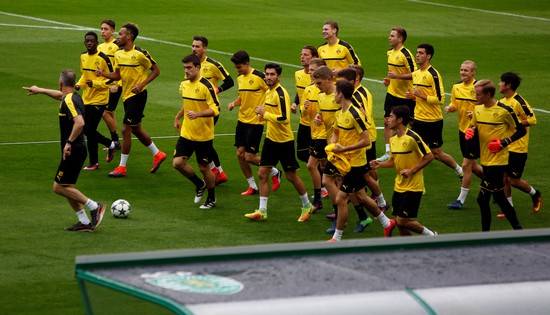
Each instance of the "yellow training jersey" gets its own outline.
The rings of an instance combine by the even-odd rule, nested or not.
[[[113,37],[109,42],[105,42],[98,45],[97,50],[104,53],[110,60],[112,65],[113,64],[114,66],[115,62],[114,55],[116,51],[120,50],[120,48],[115,42],[115,38]],[[117,85],[121,86],[122,83],[120,79],[119,81],[112,82],[113,85]]]
[[[97,70],[101,70],[105,73],[109,73],[113,72],[113,67],[108,57],[103,53],[98,51],[94,54],[89,55],[86,51],[80,55],[80,64],[81,76],[76,85],[78,85],[83,92],[82,98],[85,105],[107,105],[109,98],[109,89],[107,83],[111,81],[101,76],[97,76],[95,72]],[[88,86],[87,81],[92,81],[92,87]]]
[[[312,139],[325,139],[330,140],[333,133],[334,124],[335,120],[335,113],[341,108],[339,104],[336,103],[335,98],[335,93],[328,94],[324,93],[318,93],[318,104],[317,113],[320,113],[323,122],[319,125],[313,121],[310,126],[311,130]]]
[[[318,51],[319,57],[325,61],[327,66],[332,70],[338,70],[343,69],[347,67],[352,64],[361,65],[360,61],[352,46],[348,43],[339,39],[337,43],[333,45],[330,45],[327,43],[318,47]]]
[[[238,120],[244,123],[253,124],[263,124],[262,120],[255,112],[256,107],[264,104],[265,100],[265,92],[269,89],[264,80],[265,76],[263,72],[253,69],[251,69],[250,73],[243,75],[239,75],[237,79],[238,85],[238,91],[241,102],[238,114]]]
[[[135,95],[131,90],[135,86],[147,78],[149,69],[156,63],[147,51],[136,46],[133,46],[131,50],[127,51],[122,49],[115,52],[115,67],[119,69],[121,77],[123,91],[122,94],[123,101]],[[146,86],[142,89],[145,90]]]
[[[365,117],[361,110],[354,106],[350,106],[345,110],[342,108],[335,113],[335,126],[338,137],[336,142],[344,146],[348,146],[356,144],[360,141],[361,135],[364,131],[368,132]],[[341,153],[345,156],[350,163],[352,167],[364,166],[367,162],[366,157],[366,151],[368,147],[363,147],[358,149]]]
[[[182,125],[180,132],[181,137],[194,141],[206,141],[214,139],[214,117],[199,117],[194,119],[190,119],[186,116],[188,111],[193,111],[198,112],[206,110],[210,108],[214,111],[214,116],[219,115],[219,102],[213,86],[207,79],[201,77],[195,81],[186,80],[182,81],[179,88],[179,92],[182,98],[182,109],[184,113]]]
[[[298,97],[299,102],[298,106],[300,111],[300,124],[307,126],[310,126],[311,119],[309,115],[305,115],[304,103],[305,101],[304,92],[306,88],[312,84],[312,80],[310,74],[306,73],[304,69],[302,69],[295,72],[295,81],[296,93]]]
[[[474,86],[476,82],[475,80],[469,83],[462,82],[453,85],[451,95],[451,100],[449,105],[456,108],[458,117],[458,126],[459,130],[463,132],[470,127],[471,123],[471,119],[468,114],[474,111],[477,102],[475,90]]]
[[[410,169],[414,167],[422,160],[423,156],[431,152],[429,148],[424,142],[419,135],[410,129],[406,129],[405,133],[400,136],[396,134],[390,138],[390,144],[391,156],[394,162],[396,173],[394,187],[394,191],[402,193],[407,191],[420,192],[424,190],[423,170],[421,169],[410,177],[406,178],[401,175],[401,171],[405,169]]]
[[[427,69],[418,69],[412,73],[413,79],[413,85],[415,89],[421,91],[427,96],[427,101],[418,97],[416,99],[416,104],[414,112],[414,119],[426,122],[435,122],[443,119],[441,106],[444,102],[445,96],[442,79],[437,70],[430,65]]]
[[[263,117],[267,122],[266,138],[267,138],[275,142],[281,143],[294,140],[291,124],[290,113],[290,105],[291,105],[289,96],[286,90],[285,90],[279,83],[267,91],[265,97],[265,111]]]
[[[200,73],[201,77],[205,78],[209,81],[217,88],[219,86],[218,82],[226,79],[229,75],[229,74],[222,64],[211,58],[207,57],[201,61],[201,68]]]
[[[498,102],[490,107],[483,105],[476,105],[472,119],[472,123],[475,127],[479,137],[480,145],[480,164],[483,166],[503,166],[508,164],[508,148],[506,147],[496,153],[491,153],[488,148],[488,143],[495,139],[500,139],[511,138],[510,141],[515,140],[514,134],[518,128],[524,131],[513,110],[510,106]]]
[[[387,54],[387,58],[388,72],[393,72],[397,74],[405,74],[412,73],[417,70],[417,66],[411,53],[407,48],[403,47],[397,50],[393,49],[388,50]],[[400,98],[406,98],[407,91],[411,90],[413,86],[412,84],[412,80],[390,79],[390,82],[387,88],[387,93]]]
[[[522,153],[528,153],[529,133],[529,126],[536,125],[537,120],[535,115],[533,111],[528,103],[523,97],[516,93],[509,98],[503,97],[500,102],[513,108],[514,111],[520,122],[525,121],[529,122],[527,127],[526,125],[526,133],[523,137],[512,143],[508,147],[509,152]]]
[[[353,95],[352,103],[360,108],[364,113],[369,133],[369,138],[371,143],[376,141],[377,135],[376,125],[374,120],[373,109],[373,97],[369,90],[361,85],[357,87]],[[366,149],[370,148],[370,146]]]

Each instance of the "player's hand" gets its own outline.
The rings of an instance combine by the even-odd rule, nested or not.
[[[179,131],[181,129],[181,125],[179,119],[176,118],[174,121],[174,124],[173,125],[175,129]]]
[[[102,77],[104,76],[104,74],[103,70],[99,69],[98,68],[95,72],[96,75]]]
[[[297,105],[296,103],[292,103],[290,108],[292,113],[296,113],[297,111]]]
[[[76,91],[80,90],[80,85],[76,84],[75,86],[75,90],[78,90]]]
[[[451,105],[447,105],[449,106],[445,106],[444,108],[447,113],[451,112],[455,112],[456,110],[457,109],[453,106]]]
[[[216,95],[219,94],[219,88],[216,86],[212,87],[214,88],[214,91]]]
[[[412,90],[408,90],[406,93],[406,98],[408,99],[412,99],[414,100],[416,98],[414,92]]]
[[[86,83],[88,86],[88,87],[92,88],[93,86],[93,81],[91,80],[87,80]]]
[[[414,175],[412,170],[410,169],[404,169],[400,171],[400,175],[404,177],[405,178],[409,178],[413,175]]]
[[[228,105],[228,110],[231,111],[233,110],[236,105],[235,102],[230,102]]]
[[[321,114],[317,113],[314,118],[314,122],[318,125],[320,125],[324,122],[323,121]]]
[[[140,93],[143,89],[143,85],[142,84],[138,84],[134,86],[131,91],[132,91],[132,93],[136,94]]]
[[[70,156],[71,154],[72,145],[68,143],[66,143],[63,150],[63,160],[64,160]]]
[[[337,143],[335,143],[333,148],[332,151],[334,153],[340,153],[345,151],[343,146],[341,144]]]
[[[38,87],[34,85],[30,87],[21,87],[27,91],[27,95],[31,95],[38,94],[39,92],[39,87]]]
[[[383,83],[385,86],[389,86],[390,82],[390,78],[386,77],[383,79]]]
[[[256,114],[263,117],[264,113],[265,113],[265,109],[264,106],[257,106],[255,109]]]
[[[502,150],[503,146],[500,139],[492,139],[487,145],[488,148],[491,153],[497,153]]]
[[[474,115],[473,111],[468,111],[467,110],[466,115],[469,119],[472,119],[473,117],[473,113]]]
[[[475,132],[473,128],[467,128],[465,131],[465,137],[464,135],[465,140],[471,140],[474,136]]]
[[[198,117],[199,117],[197,112],[193,111],[188,111],[186,115],[187,115],[188,118],[192,120],[197,118]]]
[[[112,85],[110,86],[109,87],[109,92],[112,93],[117,93],[118,91],[118,85]]]
[[[369,163],[369,164],[372,169],[376,169],[379,168],[380,162],[379,162],[375,159],[376,160],[371,160]]]
[[[397,74],[395,72],[389,71],[387,75],[387,78],[392,79],[398,79]]]
[[[425,93],[424,93],[417,89],[413,89],[413,94],[415,97],[416,98],[426,99],[427,98]]]
[[[305,100],[304,103],[304,109],[307,110],[308,110],[309,107],[311,102],[309,100]]]

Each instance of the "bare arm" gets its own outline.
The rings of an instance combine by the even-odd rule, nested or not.
[[[27,94],[29,95],[42,94],[46,95],[52,98],[57,100],[61,100],[63,94],[61,91],[57,90],[42,88],[34,85],[30,87],[23,87],[23,89],[27,90]]]
[[[70,156],[72,149],[72,141],[73,141],[81,134],[85,124],[84,120],[82,115],[77,115],[77,116],[73,118],[73,123],[74,121],[73,127],[65,145],[63,151],[63,159],[65,159],[69,156]]]

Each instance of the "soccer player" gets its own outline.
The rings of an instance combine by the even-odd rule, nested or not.
[[[214,87],[216,94],[218,94],[229,89],[229,88],[233,87],[234,83],[233,79],[221,63],[207,56],[208,40],[205,36],[194,36],[192,44],[192,52],[199,57],[201,61],[201,65],[200,69],[202,77],[210,81]],[[226,174],[223,170],[217,151],[216,152],[215,147],[212,151],[212,161],[210,164],[210,168],[215,176],[216,185],[226,182],[228,179]],[[214,119],[214,123],[217,123],[219,116],[215,116]],[[219,81],[223,82],[219,86]]]
[[[131,146],[131,137],[133,133],[140,141],[145,146],[150,150],[153,155],[153,165],[149,172],[155,173],[166,158],[166,153],[159,150],[141,124],[147,99],[147,85],[160,75],[160,69],[156,63],[146,50],[144,50],[134,44],[139,32],[137,26],[131,23],[127,23],[120,28],[118,43],[122,49],[115,52],[115,72],[107,73],[97,69],[98,74],[113,80],[122,80],[122,96],[124,104],[125,114],[123,121],[123,141],[119,166],[109,173],[109,177],[125,177],[127,173],[127,162],[129,157]]]
[[[109,83],[109,102],[103,113],[103,118],[110,132],[112,142],[109,147],[106,159],[107,163],[113,161],[115,150],[120,150],[119,134],[118,136],[115,115],[115,111],[122,93],[122,83],[120,80]],[[114,36],[115,28],[115,22],[109,18],[101,22],[100,27],[101,35],[104,40],[104,42],[98,45],[97,50],[103,53],[109,57],[111,64],[115,65],[114,53],[120,49]]]
[[[201,75],[201,60],[197,55],[192,54],[182,58],[186,79],[180,83],[179,92],[182,98],[182,107],[175,117],[174,126],[180,133],[173,160],[173,167],[190,180],[196,187],[195,203],[200,203],[206,189],[208,189],[208,195],[204,204],[199,207],[203,209],[209,209],[215,207],[216,202],[215,193],[215,175],[210,171],[209,164],[212,156],[214,133],[214,117],[219,114],[219,104],[214,85]],[[194,152],[200,171],[203,175],[203,179],[198,178],[187,161]]]
[[[233,54],[231,60],[234,64],[239,75],[237,79],[239,93],[236,100],[228,104],[228,108],[230,111],[239,105],[238,120],[236,128],[235,140],[236,154],[238,158],[239,165],[248,183],[248,188],[241,195],[246,196],[258,193],[258,188],[253,176],[250,164],[256,165],[260,166],[260,159],[258,152],[264,127],[264,122],[262,118],[255,113],[255,108],[264,104],[265,94],[268,88],[264,79],[265,77],[263,72],[253,69],[250,65],[250,57],[246,51],[239,51]],[[275,167],[271,170],[272,184],[272,191],[278,190],[280,186],[280,173]]]
[[[435,158],[454,170],[457,175],[462,179],[463,173],[462,168],[457,163],[452,156],[444,152],[442,148],[443,142],[443,119],[441,106],[443,105],[445,96],[442,79],[439,73],[431,64],[431,60],[434,54],[434,49],[432,45],[428,44],[420,44],[417,48],[416,59],[419,69],[412,73],[413,86],[413,90],[407,92],[407,98],[416,100],[414,112],[414,119],[412,128],[430,148]]]
[[[535,115],[528,102],[516,92],[521,82],[521,78],[515,73],[511,72],[506,72],[500,76],[499,89],[503,96],[500,102],[513,108],[514,111],[520,122],[526,129],[526,134],[515,142],[511,143],[508,147],[509,152],[508,167],[505,180],[505,193],[509,202],[513,205],[511,190],[511,186],[529,194],[532,200],[532,211],[536,213],[541,210],[543,203],[541,192],[529,184],[522,176],[527,159],[529,138],[529,127],[535,125],[537,121]]]
[[[259,209],[253,212],[245,214],[246,218],[256,221],[262,221],[267,219],[267,205],[269,193],[268,181],[268,177],[275,165],[280,162],[285,173],[286,178],[291,182],[298,193],[302,204],[301,213],[297,221],[302,222],[308,221],[314,208],[309,201],[308,195],[305,186],[296,171],[299,167],[295,154],[294,138],[290,118],[290,99],[288,93],[280,84],[279,78],[282,72],[282,67],[274,63],[267,63],[264,68],[265,74],[265,82],[269,88],[265,96],[265,104],[255,108],[255,112],[260,116],[267,121],[267,127],[266,138],[262,147],[260,167],[258,173],[260,181],[260,194]]]
[[[421,224],[417,219],[417,217],[424,188],[423,168],[431,162],[434,158],[429,148],[418,134],[407,128],[411,115],[406,105],[393,107],[388,118],[388,125],[395,131],[395,135],[390,138],[390,143],[391,155],[389,160],[381,162],[374,160],[370,162],[372,167],[395,168],[396,172],[394,191],[392,199],[393,213],[396,219],[391,219],[391,223],[389,227],[385,229],[385,236],[391,236],[392,228],[396,225],[400,231],[400,235],[405,236],[409,235],[413,232],[424,235],[435,236],[435,233]]]
[[[451,100],[449,105],[445,107],[446,112],[457,112],[458,118],[458,130],[460,147],[463,158],[462,166],[463,174],[459,197],[453,202],[448,204],[448,208],[456,210],[462,208],[469,192],[471,183],[472,172],[481,178],[482,174],[482,170],[476,161],[479,157],[479,140],[477,134],[469,141],[464,140],[464,132],[470,125],[471,116],[474,110],[476,103],[474,84],[475,84],[476,64],[470,60],[465,60],[460,67],[460,72],[461,82],[453,85],[451,95]]]
[[[329,161],[325,169],[325,172],[334,176],[343,176],[342,182],[336,195],[336,204],[338,208],[336,222],[336,228],[332,237],[328,242],[336,242],[341,240],[348,216],[348,203],[351,197],[357,200],[357,203],[367,208],[372,214],[383,222],[389,227],[390,221],[378,208],[374,200],[368,197],[364,188],[366,185],[365,177],[369,167],[366,158],[366,149],[370,143],[369,134],[365,120],[365,116],[360,109],[352,105],[352,100],[354,89],[354,84],[346,80],[337,80],[336,85],[335,100],[342,108],[337,111],[335,116],[334,131],[331,137],[329,146],[327,146],[328,156]],[[338,154],[340,158],[349,162],[349,170],[338,167],[338,163],[333,163],[333,156]]]
[[[352,46],[348,43],[338,38],[339,28],[338,23],[334,21],[326,21],[323,26],[322,31],[323,38],[325,39],[326,43],[318,47],[318,51],[319,57],[323,59],[331,70],[335,72],[352,64],[360,65],[361,63]]]
[[[481,80],[475,83],[476,98],[479,105],[475,107],[470,128],[465,131],[465,140],[471,140],[476,132],[479,136],[480,148],[480,163],[483,168],[483,176],[477,201],[480,207],[482,231],[489,231],[491,224],[491,216],[490,201],[492,196],[503,212],[513,229],[522,229],[513,206],[507,201],[504,191],[504,177],[507,167],[509,158],[508,145],[526,135],[526,129],[519,121],[512,108],[495,100],[495,85],[489,80]]]
[[[298,159],[306,163],[309,158],[309,150],[311,143],[311,128],[310,130],[311,117],[307,113],[305,107],[306,98],[304,96],[304,92],[307,87],[313,84],[311,76],[312,72],[310,65],[311,60],[314,58],[318,58],[318,54],[316,48],[312,46],[304,46],[301,51],[300,55],[300,59],[303,69],[295,71],[295,77],[296,95],[294,101],[291,106],[291,111],[295,113],[298,109],[300,113],[300,120],[297,133],[296,150]]]
[[[105,210],[104,205],[89,198],[79,191],[75,186],[80,172],[86,159],[86,147],[83,134],[84,124],[84,105],[80,96],[74,90],[76,76],[74,72],[70,70],[62,70],[59,81],[59,90],[47,89],[36,86],[22,87],[28,91],[28,95],[40,94],[44,94],[54,99],[62,101],[59,108],[59,117],[61,153],[61,159],[54,179],[53,190],[55,193],[65,198],[73,209],[78,219],[77,223],[65,229],[68,231],[82,231],[91,232],[98,228],[102,221]],[[90,210],[91,220],[87,215],[85,207]]]
[[[388,74],[384,79],[384,85],[387,86],[387,91],[384,106],[384,129],[385,153],[377,160],[382,161],[389,159],[390,148],[389,147],[389,138],[393,135],[391,130],[386,124],[392,108],[395,106],[405,105],[409,107],[411,115],[414,113],[415,103],[414,99],[406,98],[407,91],[412,90],[412,73],[418,68],[411,53],[404,45],[407,38],[407,32],[403,27],[397,26],[391,29],[388,39],[391,49],[388,50],[387,55]]]
[[[111,146],[111,140],[100,134],[97,130],[98,125],[102,118],[105,108],[109,101],[109,89],[107,79],[101,76],[97,76],[95,70],[100,69],[105,72],[113,72],[113,67],[109,58],[97,49],[98,45],[98,37],[95,32],[91,31],[85,34],[84,39],[84,44],[87,51],[80,55],[80,66],[81,76],[75,86],[77,90],[82,89],[83,93],[82,97],[85,112],[84,117],[85,123],[84,130],[87,140],[87,145],[89,157],[89,165],[85,166],[83,170],[92,171],[99,169],[98,156],[98,142],[108,148]]]

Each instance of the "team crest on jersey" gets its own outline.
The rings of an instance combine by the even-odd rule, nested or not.
[[[197,87],[195,90],[195,93],[199,94],[197,93],[199,93],[199,89]]]
[[[253,79],[249,80],[249,84],[251,85],[255,82],[252,80]]]
[[[159,272],[142,274],[140,277],[147,283],[154,286],[166,289],[184,292],[201,294],[230,295],[238,293],[244,288],[244,285],[240,282],[230,278],[218,276],[210,274],[196,274],[191,272],[181,271],[172,272],[163,271]]]
[[[342,53],[341,52],[341,50],[337,49],[336,52],[338,54]]]
[[[132,60],[136,60],[136,56],[134,55],[132,55],[131,58]]]

